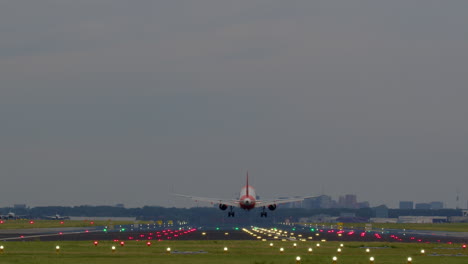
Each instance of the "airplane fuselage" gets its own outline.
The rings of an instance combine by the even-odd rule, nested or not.
[[[239,201],[239,205],[242,209],[246,210],[250,210],[254,208],[255,208],[256,202],[256,198],[255,189],[251,186],[247,185],[241,189]]]

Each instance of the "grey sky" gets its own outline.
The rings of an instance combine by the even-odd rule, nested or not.
[[[230,198],[244,183],[245,171],[249,171],[258,193],[264,197],[329,194],[335,197],[347,193],[357,194],[359,199],[394,206],[401,200],[420,202],[441,201],[454,208],[456,191],[460,190],[460,206],[466,207],[468,166],[468,1],[397,0],[393,1],[281,1],[210,1],[206,0],[168,1],[120,1],[116,0],[78,1],[52,1],[3,1],[0,5],[0,207],[23,202],[31,206],[56,205],[107,204],[185,206],[193,203],[168,196],[172,189],[179,193]]]

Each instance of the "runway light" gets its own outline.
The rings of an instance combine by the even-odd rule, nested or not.
[[[344,244],[340,244],[340,247],[344,247]]]
[[[332,263],[335,264],[337,263],[337,258],[335,255],[332,259]]]
[[[125,243],[124,241],[121,241],[120,244],[122,247],[126,244]]]
[[[272,243],[269,244],[271,248],[272,247],[275,245]]]
[[[149,240],[146,244],[148,247],[151,246],[151,242]]]
[[[4,253],[4,246],[2,245],[0,245],[0,254],[3,253]]]
[[[297,247],[297,243],[294,243],[293,246],[295,249]]]
[[[338,254],[341,254],[341,250],[342,252],[341,248],[338,248],[337,251]]]
[[[425,250],[423,249],[422,248],[420,252],[422,256],[423,255],[425,254]]]
[[[95,241],[93,242],[94,246],[98,246],[99,241],[98,243],[98,241]]]
[[[300,264],[301,262],[301,258],[302,257],[298,256],[296,258],[296,264]]]
[[[115,253],[116,249],[116,247],[114,246],[111,247],[112,253]]]
[[[410,257],[407,258],[407,263],[410,264],[412,263],[412,258]]]
[[[462,249],[466,249],[467,247],[466,243],[465,245],[464,243],[462,246]]]
[[[365,248],[367,249],[365,250],[368,255],[370,253],[370,249],[369,248]]]
[[[318,244],[317,242],[316,247],[318,247],[319,249],[320,245],[319,242]]]
[[[309,254],[313,252],[313,249],[312,248],[308,248],[308,252]]]
[[[224,247],[223,251],[224,249],[224,253],[227,253],[228,251],[228,247]]]
[[[34,221],[32,220],[28,223],[33,224],[34,224]]]
[[[56,250],[56,254],[59,254],[60,252],[60,247],[58,244],[55,248]]]
[[[280,252],[281,254],[284,253],[284,248],[280,248]]]
[[[370,259],[370,264],[374,264],[374,257],[370,257],[370,258],[369,261]]]

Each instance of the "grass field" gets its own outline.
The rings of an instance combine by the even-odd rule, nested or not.
[[[407,257],[411,256],[414,264],[468,264],[468,256],[453,256],[457,254],[468,254],[466,250],[461,249],[461,245],[435,244],[377,243],[349,242],[345,243],[341,255],[336,254],[341,242],[322,242],[320,248],[315,247],[316,242],[297,242],[297,247],[293,248],[293,242],[268,241],[228,241],[170,241],[154,242],[149,248],[144,241],[129,241],[122,247],[117,242],[107,241],[100,242],[98,246],[94,246],[92,241],[85,241],[75,242],[71,241],[55,242],[0,242],[4,247],[4,252],[0,254],[0,263],[100,263],[104,264],[127,263],[186,263],[190,264],[207,263],[222,263],[233,264],[238,263],[263,264],[296,263],[296,256],[301,256],[301,263],[332,263],[332,256],[338,256],[337,264],[359,264],[370,263],[369,256],[375,257],[375,264],[392,263],[400,264],[407,263]],[[173,251],[203,251],[207,253],[193,254],[177,254]],[[166,247],[171,247],[173,254],[166,254]],[[59,244],[62,250],[57,254],[55,248]],[[313,254],[308,254],[308,247],[313,247]],[[365,253],[365,247],[370,247],[371,253]],[[426,255],[421,255],[420,251],[424,247]],[[116,246],[116,252],[112,253],[111,246]],[[284,247],[284,253],[280,254],[279,247]],[[228,253],[224,253],[224,246],[228,247]],[[437,253],[442,256],[430,256]],[[269,242],[275,243],[271,248]]]

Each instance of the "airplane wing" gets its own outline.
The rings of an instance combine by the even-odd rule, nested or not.
[[[302,201],[307,198],[312,198],[316,196],[305,196],[303,197],[289,198],[281,199],[263,200],[258,200],[256,201],[257,205],[262,206],[266,206],[276,204],[282,204],[286,203]]]
[[[237,200],[231,199],[233,200],[229,200],[214,198],[201,197],[193,196],[178,194],[174,194],[174,195],[182,197],[189,198],[195,201],[210,202],[208,203],[217,204],[226,204],[224,205],[239,207],[239,201]]]

